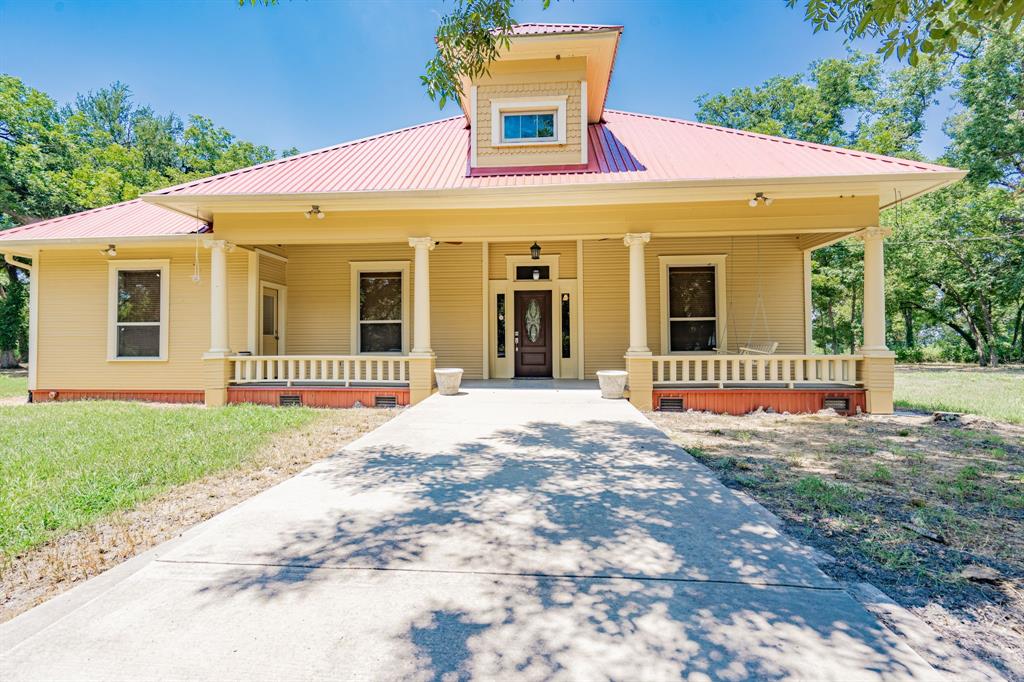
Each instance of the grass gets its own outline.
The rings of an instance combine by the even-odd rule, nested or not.
[[[240,465],[275,433],[304,426],[316,419],[318,412],[304,408],[278,409],[261,406],[235,406],[213,409],[189,406],[161,407],[115,402],[80,402],[0,407],[0,555],[12,555],[40,544],[61,533],[81,527],[105,515],[131,507],[174,486]]]
[[[14,375],[6,373],[0,373],[0,398],[19,396],[24,396],[27,392],[27,378],[23,376]]]
[[[929,415],[908,414],[847,418],[835,416],[762,414],[737,417],[694,412],[677,414],[652,412],[651,419],[706,466],[728,486],[741,489],[778,515],[793,534],[837,559],[823,568],[840,580],[871,582],[916,613],[951,641],[968,642],[972,650],[1013,670],[1024,670],[1024,631],[1012,624],[1024,622],[1024,593],[1019,587],[1024,576],[1024,427],[1004,422],[966,419],[955,423],[935,423]],[[960,575],[972,563],[992,568],[1002,579],[995,585],[972,583]],[[986,399],[983,407],[962,411],[997,413],[1008,409],[1009,387]],[[996,373],[965,371],[957,380],[987,385],[1001,381]]]
[[[929,411],[946,411],[976,414],[1000,421],[1024,425],[1024,367],[993,368],[915,365],[897,367],[895,381],[895,403],[900,406]]]

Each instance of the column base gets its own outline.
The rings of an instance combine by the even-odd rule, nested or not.
[[[436,364],[436,359],[433,354],[427,355],[421,355],[409,354],[409,373],[410,405],[414,405],[429,397],[434,391],[434,371]]]
[[[626,368],[628,373],[629,397],[630,403],[640,411],[651,411],[653,407],[653,361],[648,353],[647,357],[626,355]]]
[[[893,392],[894,388],[895,353],[886,349],[882,351],[870,351],[862,349],[864,356],[860,364],[860,373],[866,393],[866,409],[869,414],[892,414],[894,410]]]
[[[226,354],[210,352],[204,355],[204,404],[209,407],[220,407],[226,405],[228,401],[227,389],[230,379],[230,363],[227,358]]]

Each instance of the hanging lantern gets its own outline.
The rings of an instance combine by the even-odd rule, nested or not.
[[[531,247],[530,246],[531,259],[535,260],[539,260],[540,256],[541,248],[537,242],[535,241]]]

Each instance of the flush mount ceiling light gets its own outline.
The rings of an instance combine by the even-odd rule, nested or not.
[[[325,213],[321,211],[318,205],[314,205],[304,213],[306,219],[310,219],[314,214],[318,219],[322,219],[325,217]]]
[[[109,244],[107,248],[100,250],[101,255],[104,255],[108,257],[116,257],[117,253],[116,248],[114,244]]]
[[[757,207],[762,201],[764,205],[769,206],[773,204],[773,199],[765,196],[764,192],[757,192],[754,198],[750,199],[748,203],[749,207]]]
[[[541,248],[537,242],[535,241],[530,248],[531,259],[535,260],[539,260],[540,256]]]

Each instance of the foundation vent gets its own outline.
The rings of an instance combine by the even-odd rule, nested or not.
[[[841,397],[825,397],[823,400],[823,409],[827,409],[831,408],[837,412],[849,412],[850,406],[850,402],[849,398]]]
[[[302,404],[301,395],[280,395],[278,400],[279,406],[285,407],[288,406],[301,406]]]
[[[672,412],[682,412],[685,410],[684,399],[680,397],[660,397],[658,407],[659,411]]]
[[[397,396],[375,396],[374,406],[378,408],[393,408],[398,406],[397,400]]]

